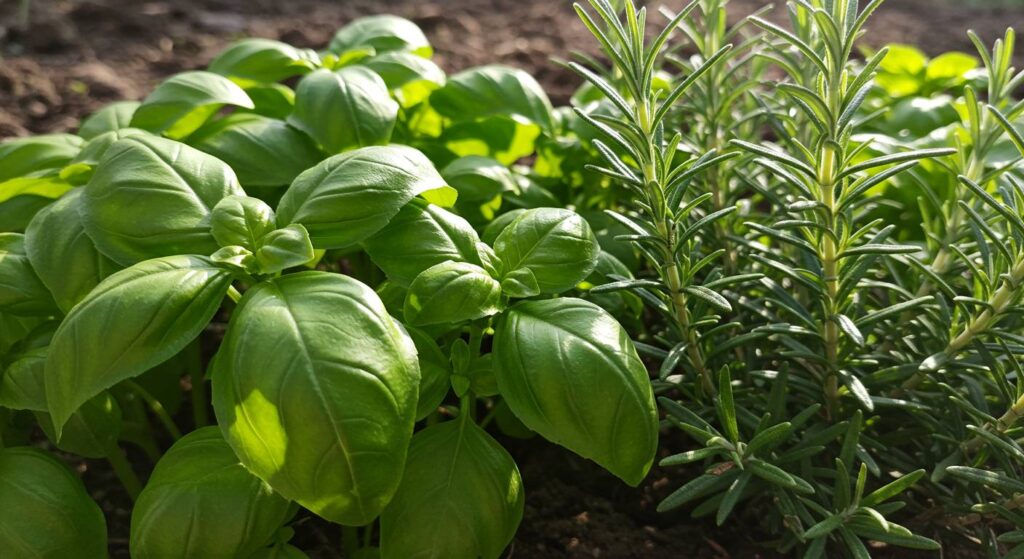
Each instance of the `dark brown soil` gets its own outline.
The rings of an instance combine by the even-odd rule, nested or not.
[[[579,79],[551,62],[551,57],[566,58],[572,50],[594,51],[594,41],[573,13],[569,0],[179,0],[157,1],[113,0],[32,0],[30,29],[19,29],[15,22],[16,0],[2,0],[0,12],[0,139],[34,133],[74,130],[80,118],[110,101],[142,98],[160,80],[176,72],[203,67],[227,42],[245,36],[270,37],[311,49],[324,47],[336,29],[359,15],[387,12],[409,17],[424,29],[437,51],[436,60],[449,72],[484,63],[504,63],[524,68],[535,75],[557,103],[565,103]],[[640,489],[628,488],[594,465],[542,441],[507,441],[522,469],[528,496],[524,520],[508,556],[518,558],[667,558],[772,557],[755,543],[771,535],[717,529],[710,523],[690,520],[684,513],[669,515],[655,513],[656,503],[681,484],[687,472],[655,470]],[[930,54],[971,48],[964,31],[971,26],[989,41],[1010,25],[1024,26],[1024,7],[1019,0],[993,2],[1004,7],[967,8],[959,0],[888,0],[870,25],[868,42],[873,45],[895,42],[918,44]],[[111,523],[111,548],[115,557],[127,557],[128,499],[103,461],[89,461],[78,465]],[[297,521],[297,538],[312,557],[337,557],[338,535],[335,528],[308,517]],[[733,0],[731,5],[736,18],[765,5],[767,1]],[[983,551],[955,546],[954,557],[980,556]],[[144,456],[134,456],[140,475],[152,467]],[[880,556],[917,556],[877,550]],[[666,2],[677,9],[681,1]]]
[[[386,11],[408,17],[423,27],[436,49],[438,62],[450,72],[485,63],[504,63],[528,69],[541,81],[556,103],[564,103],[579,81],[574,75],[550,62],[552,57],[566,58],[572,50],[594,51],[595,42],[578,20],[568,0],[287,0],[177,0],[169,1],[105,0],[31,0],[31,26],[25,31],[16,25],[17,0],[3,0],[0,9],[0,138],[34,133],[73,130],[81,117],[113,100],[142,98],[158,82],[174,72],[203,67],[226,43],[243,36],[273,37],[302,47],[322,48],[336,29],[357,16]],[[969,26],[989,40],[1014,23],[1024,26],[1024,7],[1019,0],[983,0],[984,8],[967,8],[961,0],[888,0],[879,11],[869,27],[868,43],[903,42],[917,44],[930,53],[972,48],[964,33]],[[730,5],[736,19],[770,3],[763,0],[733,0]],[[776,8],[773,19],[785,20],[783,8]],[[677,9],[683,2],[670,0],[664,3]]]

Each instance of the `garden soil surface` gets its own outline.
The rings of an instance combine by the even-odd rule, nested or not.
[[[557,104],[564,104],[579,80],[551,60],[568,57],[572,49],[593,52],[595,43],[565,0],[467,0],[453,1],[405,0],[164,0],[31,0],[31,27],[21,30],[16,23],[17,0],[0,0],[0,138],[47,132],[72,131],[81,118],[110,101],[143,98],[157,82],[174,73],[203,67],[226,43],[246,35],[274,38],[302,47],[323,48],[337,28],[361,15],[386,12],[408,17],[422,27],[436,49],[436,60],[450,73],[478,64],[499,63],[522,67],[535,75]],[[505,440],[523,471],[527,497],[524,520],[507,556],[515,558],[666,558],[773,557],[756,544],[773,538],[771,534],[716,528],[711,522],[690,520],[686,513],[656,514],[656,504],[695,472],[655,468],[640,488],[629,488],[599,468],[559,448],[539,441]],[[914,43],[931,54],[971,48],[964,32],[972,27],[990,42],[1010,24],[1024,29],[1024,8],[1018,0],[1004,0],[994,7],[968,8],[959,0],[887,0],[868,28],[873,46],[890,42]],[[76,465],[110,520],[112,556],[128,557],[129,500],[102,461],[77,461]],[[307,515],[297,521],[295,543],[315,557],[339,557],[338,529]],[[981,556],[983,552],[965,541],[948,539],[947,557]],[[733,0],[730,5],[737,18],[767,4],[757,0]],[[936,557],[876,548],[878,557]],[[152,466],[144,456],[132,456],[143,476]],[[685,451],[688,441],[672,438],[664,447]],[[739,511],[740,518],[756,519],[758,511]],[[668,7],[679,8],[680,1],[671,0]],[[785,19],[779,9],[771,18]]]

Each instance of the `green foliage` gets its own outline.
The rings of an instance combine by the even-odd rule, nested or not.
[[[653,466],[663,429],[675,430],[658,468],[684,468],[689,477],[657,506],[740,528],[779,555],[867,557],[878,544],[928,550],[966,535],[1009,557],[1021,556],[1024,380],[1021,302],[1024,297],[1024,103],[1017,100],[1024,75],[1012,68],[1015,38],[1012,30],[990,48],[971,33],[977,54],[950,53],[931,58],[900,44],[856,57],[857,42],[881,1],[791,0],[784,27],[758,13],[731,26],[726,0],[694,0],[649,39],[649,14],[628,1],[595,0],[577,10],[604,57],[577,56],[567,65],[586,80],[567,107],[556,107],[529,73],[500,65],[471,68],[450,77],[431,60],[432,47],[414,22],[388,15],[353,20],[320,53],[265,39],[238,40],[201,70],[171,76],[141,103],[114,102],[83,121],[77,135],[57,134],[0,142],[0,481],[0,548],[26,556],[101,557],[107,545],[103,517],[74,476],[45,452],[16,446],[31,441],[78,456],[106,459],[133,499],[132,556],[305,557],[290,541],[295,511],[345,525],[342,546],[352,557],[500,557],[516,532],[527,495],[505,440],[538,436],[592,460],[628,484],[639,486]],[[121,446],[135,445],[157,465],[144,488]]]

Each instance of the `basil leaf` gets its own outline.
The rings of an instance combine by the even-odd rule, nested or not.
[[[49,134],[23,138],[0,141],[0,185],[6,181],[41,171],[57,169],[68,163],[81,149],[85,142],[79,137],[69,134]],[[5,189],[0,187],[0,199],[6,199],[3,195]]]
[[[56,305],[51,294],[34,270],[26,251],[24,234],[16,233],[0,233],[0,312],[23,316],[46,315],[56,311]]]
[[[320,65],[320,58],[314,51],[307,49],[299,49],[282,42],[263,38],[247,38],[232,43],[210,62],[208,71],[225,76],[255,82],[277,82],[293,76],[307,73]]]
[[[296,90],[295,109],[286,122],[312,137],[328,152],[336,153],[356,148],[388,144],[396,122],[399,106],[390,96],[383,80],[371,70],[361,67],[347,67],[335,72],[323,69],[315,71],[302,79]]]
[[[467,418],[428,427],[413,437],[401,486],[381,517],[381,559],[395,559],[419,556],[458,559],[482,558],[495,559],[500,556],[513,537],[522,517],[524,502],[522,482],[517,466],[508,452],[482,429]]]
[[[391,15],[376,15],[357,19],[337,31],[328,48],[330,52],[337,54],[369,48],[378,53],[393,51],[406,51],[428,59],[434,51],[420,28],[413,22],[403,18]]]
[[[211,233],[221,247],[240,246],[253,251],[258,247],[262,238],[276,228],[275,217],[273,209],[260,199],[245,196],[233,195],[224,198],[218,202],[211,212],[210,221],[210,227]]]
[[[381,77],[403,107],[412,107],[427,99],[433,91],[444,85],[446,78],[444,71],[436,64],[428,59],[408,52],[388,52],[359,62],[371,69]]]
[[[497,65],[489,65],[470,69],[450,77],[445,86],[433,93],[430,98],[430,104],[442,115],[457,121],[471,120],[495,115],[516,117],[534,123],[550,133],[554,128],[551,102],[537,81],[525,71],[510,67]]]
[[[467,156],[455,160],[443,169],[441,173],[445,180],[459,192],[459,201],[482,202],[490,200],[504,192],[519,190],[510,170],[498,161],[489,157],[473,156]]]
[[[658,415],[648,375],[628,335],[613,317],[592,303],[572,298],[520,302],[503,315],[495,328],[494,347],[495,365],[499,390],[516,416],[528,427],[546,438],[596,462],[632,486],[638,485],[646,475],[654,459],[658,436]]]
[[[54,334],[45,368],[46,393],[58,440],[63,425],[74,411],[86,401],[102,391],[125,379],[137,376],[177,354],[202,331],[218,309],[231,281],[230,274],[203,256],[176,256],[146,261],[114,274],[103,281],[71,311]]]
[[[190,433],[175,443],[159,461],[132,510],[130,546],[131,556],[137,559],[176,557],[248,557],[270,543],[275,533],[288,519],[291,513],[289,502],[273,492],[269,486],[245,469],[226,442],[217,427],[205,427]]]
[[[25,252],[34,270],[52,294],[62,312],[67,313],[106,277],[119,269],[118,265],[100,253],[91,239],[86,234],[79,211],[82,190],[76,189],[39,212],[29,224],[24,238]]]
[[[526,267],[532,272],[542,293],[558,293],[572,288],[589,276],[596,266],[600,248],[594,234],[586,220],[571,210],[551,208],[540,208],[524,211],[500,233],[494,243],[495,252],[502,261],[507,273]]]
[[[92,176],[95,167],[109,148],[119,140],[127,137],[143,135],[150,135],[150,133],[136,128],[124,128],[103,133],[89,140],[78,154],[59,172],[59,178],[73,185],[78,186],[86,184]]]
[[[107,556],[107,530],[103,514],[98,505],[91,500],[80,479],[54,457],[40,450],[27,447],[15,447],[0,450],[0,548],[15,557],[34,557],[59,559],[93,559]]]
[[[213,365],[213,405],[225,438],[246,467],[283,495],[326,519],[348,525],[365,525],[378,515],[398,487],[415,417],[420,376],[414,343],[387,314],[381,301],[371,289],[349,277],[323,272],[304,272],[261,283],[246,293],[233,315],[222,347]]]
[[[259,246],[255,254],[256,264],[261,273],[268,274],[278,273],[286,269],[306,264],[314,259],[314,250],[306,230],[301,224],[294,224],[284,228],[273,231],[265,235],[259,242]]]
[[[288,185],[302,172],[318,163],[323,157],[316,145],[307,135],[279,120],[250,113],[241,113],[231,115],[199,130],[189,141],[195,148],[212,155],[228,164],[237,174],[239,182],[246,187],[278,187]]]
[[[277,83],[267,84],[250,85],[244,89],[255,105],[251,112],[258,115],[284,121],[291,114],[294,109],[295,93],[290,87]]]
[[[118,101],[109,104],[88,116],[82,121],[77,134],[86,140],[90,140],[105,133],[129,127],[134,114],[141,103],[134,101]]]
[[[436,190],[449,188],[428,159],[420,152],[412,148],[400,146],[362,148],[329,158],[298,176],[283,196],[278,206],[278,223],[282,225],[300,223],[306,227],[315,248],[322,249],[346,248],[367,238],[383,228],[413,197]]]
[[[22,410],[45,411],[47,406],[43,373],[48,350],[46,346],[21,353],[11,362],[0,377],[0,406],[14,410]]]
[[[422,200],[414,199],[400,210],[398,214],[381,230],[363,241],[362,246],[376,265],[381,268],[391,281],[403,286],[409,286],[420,273],[437,264],[447,261],[465,262],[477,264],[481,262],[476,246],[479,241],[477,233],[465,219],[451,212]]]
[[[111,451],[120,452],[117,446],[122,426],[122,412],[117,402],[109,393],[104,391],[86,402],[74,412],[65,424],[61,436],[56,436],[50,415],[44,411],[34,411],[40,426],[49,439],[58,449],[88,458],[105,458]],[[41,382],[43,370],[37,370]],[[45,403],[45,394],[40,395]]]
[[[134,113],[130,126],[158,133],[162,133],[169,138],[178,139],[184,138],[196,130],[222,107],[228,105],[251,109],[255,106],[243,89],[227,78],[208,71],[190,71],[177,74],[161,83],[141,104]]]
[[[482,268],[470,263],[447,261],[427,269],[412,282],[404,303],[404,315],[407,322],[415,327],[434,324],[457,323],[497,314],[501,308],[501,285]]]
[[[119,140],[107,150],[87,185],[80,203],[83,223],[87,232],[101,252],[125,267],[147,259],[178,254],[210,254],[218,248],[209,228],[210,212],[222,198],[232,195],[244,195],[233,172],[227,165],[213,157],[181,143],[152,136],[137,136]]]

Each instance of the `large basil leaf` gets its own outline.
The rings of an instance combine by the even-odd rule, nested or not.
[[[401,486],[381,517],[381,555],[383,559],[402,559],[410,557],[424,557],[454,559],[498,558],[513,537],[522,517],[524,500],[520,473],[511,456],[481,428],[467,418],[430,426],[413,437]]]
[[[338,54],[356,50],[369,49],[377,53],[392,51],[407,51],[426,58],[430,57],[433,51],[427,39],[420,28],[413,22],[403,18],[391,15],[378,15],[359,18],[337,31],[329,46],[329,51]]]
[[[46,315],[56,311],[56,305],[51,294],[34,270],[26,253],[25,236],[18,233],[0,233],[0,312],[23,316]]]
[[[213,364],[214,409],[225,438],[248,469],[269,483],[277,492],[329,520],[348,525],[365,525],[377,516],[398,487],[416,413],[419,372],[415,347],[411,339],[388,315],[374,291],[350,277],[323,272],[304,272],[261,283],[246,293],[232,317],[222,346]]]
[[[347,67],[338,71],[318,70],[304,77],[297,87],[294,111],[287,122],[315,139],[328,152],[336,153],[355,148],[388,144],[397,118],[399,106],[390,96],[385,82],[375,72],[363,67]]]
[[[307,49],[298,49],[283,42],[262,38],[246,38],[231,44],[209,63],[209,71],[221,75],[252,82],[277,82],[296,75],[304,74],[319,66],[320,58],[314,51]]]
[[[118,269],[118,265],[98,251],[90,237],[86,234],[79,211],[81,190],[76,189],[39,212],[30,223],[25,233],[25,251],[36,273],[52,294],[62,312],[67,313],[106,277]]]
[[[453,120],[467,120],[496,115],[513,116],[536,124],[546,131],[553,131],[552,106],[549,99],[535,79],[524,71],[506,66],[490,65],[470,69],[450,77],[445,86],[432,93],[429,103],[441,114]]]
[[[39,195],[33,194],[29,195],[20,195],[5,201],[0,201],[0,233],[9,232],[23,232],[33,217],[43,208],[53,202],[52,198]]]
[[[444,168],[441,173],[445,180],[459,192],[459,201],[482,202],[490,200],[506,191],[517,191],[518,187],[510,170],[498,161],[492,158],[477,156],[468,156],[457,159]]]
[[[450,190],[429,160],[416,149],[401,146],[363,148],[331,157],[298,176],[281,199],[278,208],[278,224],[283,225],[298,223],[306,226],[315,248],[324,249],[345,248],[363,240],[381,229],[416,195],[432,196],[439,189]]]
[[[495,330],[494,359],[499,390],[516,416],[528,427],[546,438],[596,462],[631,485],[638,485],[646,475],[654,459],[658,436],[658,415],[648,375],[628,335],[613,317],[592,303],[572,298],[520,302],[502,316]]]
[[[68,163],[80,150],[85,142],[79,137],[69,134],[49,134],[9,140],[0,143],[0,184],[11,179],[50,169],[57,169]],[[0,197],[4,189],[0,188]]]
[[[59,178],[73,185],[78,186],[86,184],[91,177],[95,167],[109,148],[119,140],[127,137],[150,134],[149,132],[136,128],[123,128],[100,134],[88,141],[80,152],[59,172]]]
[[[216,427],[205,427],[192,432],[175,443],[159,461],[132,511],[130,547],[132,557],[136,559],[162,559],[199,557],[213,559],[246,558],[268,545],[279,527],[287,520],[291,512],[289,502],[273,492],[268,485],[245,469]]]
[[[6,556],[48,559],[93,559],[107,556],[107,537],[104,516],[98,505],[90,499],[81,481],[68,468],[43,451],[26,447],[0,449],[0,548]]]
[[[123,266],[128,266],[146,259],[177,254],[210,254],[218,248],[210,232],[209,216],[213,207],[227,195],[244,195],[231,168],[219,160],[198,150],[174,141],[150,136],[136,136],[119,140],[107,150],[87,185],[80,203],[83,223],[87,232],[101,252]]]
[[[245,187],[256,186],[276,187],[288,185],[303,171],[317,164],[323,157],[316,145],[309,137],[282,121],[250,113],[240,113],[231,115],[199,131],[188,141],[196,148],[212,155],[227,163],[237,174],[239,182]]]
[[[454,323],[490,316],[499,312],[501,308],[501,286],[481,267],[470,263],[447,261],[427,269],[412,282],[404,303],[404,315],[407,322],[415,326]]]
[[[190,71],[175,75],[160,84],[142,103],[136,110],[131,121],[130,126],[154,132],[159,132],[171,138],[179,139],[187,136],[193,132],[225,105],[230,105],[250,109],[254,108],[253,103],[243,89],[227,78],[211,72],[201,71]]]
[[[524,211],[501,231],[494,243],[495,252],[502,261],[506,272],[510,273],[522,268],[530,269],[542,293],[558,293],[572,288],[589,276],[596,266],[600,247],[592,230],[586,220],[571,210],[551,208],[539,208]]]
[[[136,101],[118,101],[109,104],[83,119],[78,131],[80,137],[90,140],[104,133],[129,127],[134,113],[141,103]]]
[[[459,262],[480,263],[477,247],[479,240],[477,233],[465,219],[444,209],[421,200],[414,200],[408,204],[382,229],[374,235],[363,241],[363,247],[376,265],[382,269],[391,281],[406,287],[423,271],[435,265],[449,260]]]
[[[202,331],[218,309],[231,281],[231,275],[203,256],[176,256],[146,261],[114,274],[103,281],[71,311],[55,333],[45,367],[46,393],[58,440],[63,424],[79,406],[103,390],[125,379],[141,374],[177,354]]]

